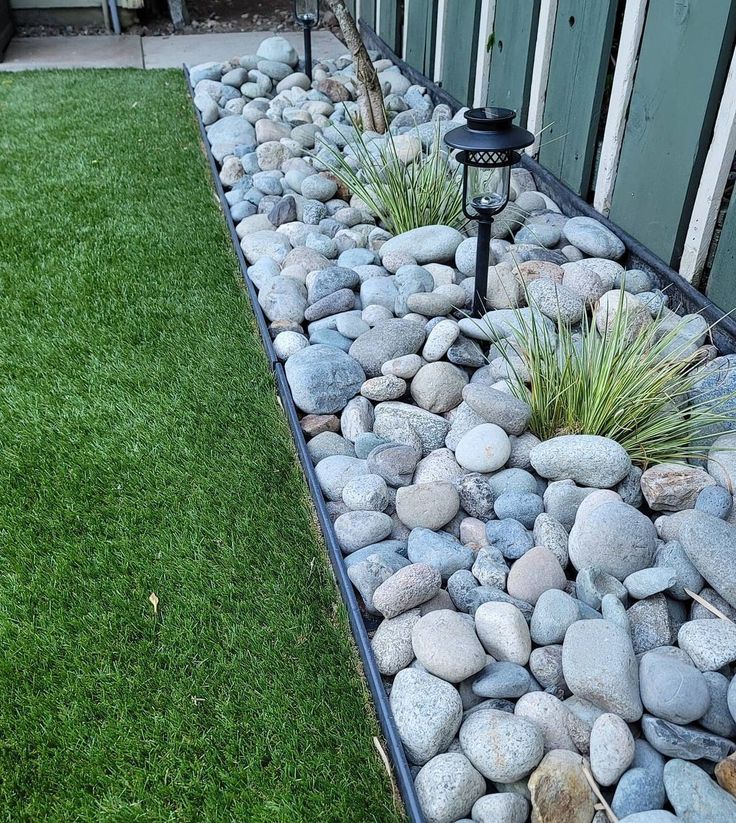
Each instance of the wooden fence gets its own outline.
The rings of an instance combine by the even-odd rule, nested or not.
[[[519,111],[518,121],[538,135],[529,152],[566,184],[700,288],[722,309],[736,308],[736,197],[731,198],[736,140],[736,0],[352,0],[356,15],[366,21],[398,55],[466,105],[503,105]]]

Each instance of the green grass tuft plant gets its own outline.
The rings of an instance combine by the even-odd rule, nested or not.
[[[512,393],[530,405],[532,413],[529,429],[542,440],[565,434],[590,434],[608,437],[620,443],[628,452],[633,462],[643,468],[659,463],[679,462],[706,456],[713,426],[732,419],[721,411],[725,403],[733,398],[733,392],[717,400],[692,398],[699,375],[695,368],[703,362],[700,353],[694,352],[686,331],[687,320],[665,325],[661,316],[632,339],[622,292],[618,308],[608,321],[605,335],[599,332],[594,321],[585,314],[578,333],[558,318],[555,336],[546,322],[540,322],[533,300],[526,296],[533,313],[516,311],[516,344],[496,347],[508,366]],[[528,370],[530,383],[524,381],[519,362],[520,354]]]
[[[393,136],[390,132],[385,135],[385,144],[379,152],[371,149],[371,141],[366,138],[358,122],[349,115],[354,134],[348,141],[359,166],[358,170],[352,167],[351,159],[334,146],[325,142],[321,143],[332,155],[335,165],[330,169],[346,187],[369,207],[372,213],[378,217],[385,228],[396,235],[422,226],[439,224],[461,229],[466,221],[462,208],[462,173],[460,167],[452,165],[443,146],[440,122],[436,126],[435,136],[428,154],[422,152],[408,163],[403,162]]]

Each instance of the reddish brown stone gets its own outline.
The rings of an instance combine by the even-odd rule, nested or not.
[[[339,418],[335,415],[326,415],[308,414],[301,419],[300,425],[304,433],[309,437],[313,437],[323,432],[339,432]]]
[[[736,797],[736,754],[732,754],[718,763],[715,767],[715,773],[718,784],[726,791]]]

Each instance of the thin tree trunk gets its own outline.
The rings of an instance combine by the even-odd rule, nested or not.
[[[377,74],[359,33],[354,19],[345,4],[344,0],[326,0],[336,18],[355,63],[361,119],[365,130],[385,133],[387,129],[383,98]]]

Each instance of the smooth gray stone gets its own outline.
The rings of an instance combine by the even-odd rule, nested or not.
[[[649,743],[658,751],[668,757],[689,760],[698,760],[702,759],[717,762],[736,751],[736,743],[727,739],[691,726],[680,726],[649,715],[644,715],[641,722],[644,735]]]
[[[712,587],[732,606],[736,607],[736,575],[732,572],[736,566],[736,529],[731,525],[701,511],[692,510],[680,513],[682,518],[679,531],[679,540],[692,563]]]
[[[509,603],[517,607],[522,613],[527,621],[531,620],[533,609],[532,605],[509,595],[505,592],[497,587],[485,586],[478,586],[471,591],[468,596],[470,603],[470,613],[474,614],[477,609],[483,604],[489,602],[500,602]]]
[[[700,725],[712,733],[732,739],[736,736],[736,725],[728,707],[728,701],[729,679],[719,672],[704,672],[703,676],[707,682],[710,695],[710,705],[708,711],[699,721]]]
[[[426,672],[408,668],[398,672],[394,680],[389,700],[393,716],[408,759],[413,764],[422,765],[447,748],[459,729],[463,714],[461,698],[453,685]]]
[[[671,760],[664,768],[664,780],[667,796],[677,815],[678,819],[688,823],[725,823],[736,819],[736,799],[720,787],[700,767],[682,760]]]
[[[685,592],[685,588],[699,594],[706,582],[692,563],[679,542],[671,541],[659,545],[656,554],[655,563],[657,567],[666,567],[674,570],[676,577],[676,583],[668,591],[669,596],[685,601],[692,600]]]
[[[438,754],[422,768],[415,780],[415,788],[420,805],[427,819],[439,823],[443,821],[455,821],[469,814],[474,804],[486,792],[486,780],[461,752]]]
[[[726,488],[718,485],[705,487],[699,494],[695,505],[695,509],[720,519],[725,520],[731,512],[733,505],[733,496]]]
[[[437,532],[424,528],[416,528],[411,531],[408,541],[408,556],[412,563],[424,563],[435,567],[442,576],[443,580],[447,580],[457,571],[470,569],[475,559],[472,549],[462,544],[451,535],[445,532]]]
[[[450,576],[447,582],[447,590],[455,606],[461,611],[468,613],[472,613],[474,602],[472,596],[472,592],[479,587],[478,581],[470,571],[464,570],[459,570]]]
[[[487,698],[517,699],[529,691],[531,684],[529,672],[523,666],[508,662],[495,662],[487,665],[475,677],[472,684],[472,690],[476,695]]]
[[[682,725],[692,723],[703,717],[710,705],[710,694],[706,679],[698,669],[674,655],[655,649],[642,656],[639,667],[640,691],[643,705],[647,711],[659,718]]]
[[[631,632],[632,640],[635,652],[639,654],[661,646],[667,646],[674,642],[676,637],[666,597],[660,593],[644,600],[635,602],[627,611]]]
[[[508,518],[503,520],[494,520],[486,523],[486,536],[490,545],[500,550],[504,557],[510,560],[515,560],[519,558],[535,545],[532,533],[525,528],[518,520]]]
[[[406,541],[400,540],[385,540],[363,548],[343,558],[344,563],[348,568],[353,565],[360,562],[373,554],[377,554],[383,557],[387,557],[389,562],[395,562],[397,569],[410,563],[406,557],[407,551],[407,545]],[[404,562],[400,563],[393,558],[393,555],[397,555]]]
[[[510,491],[500,495],[494,502],[494,511],[499,520],[512,518],[519,521],[528,530],[533,529],[536,518],[545,511],[542,497],[533,493],[522,493]]]
[[[293,354],[285,363],[285,371],[295,404],[304,412],[318,414],[331,414],[341,411],[352,397],[358,394],[365,379],[364,371],[355,360],[339,349],[323,345],[312,345]]]
[[[603,709],[620,715],[628,722],[637,721],[643,712],[639,692],[638,667],[630,638],[626,632],[615,624],[605,620],[581,620],[569,627],[564,639],[562,660],[565,680],[573,694],[588,700]]]

